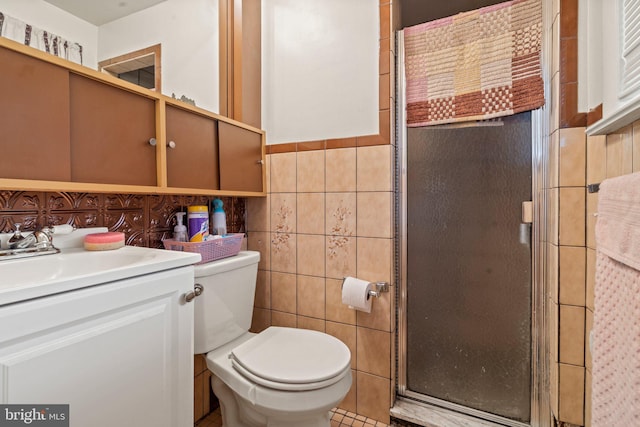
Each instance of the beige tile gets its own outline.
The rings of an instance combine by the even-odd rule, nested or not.
[[[590,371],[586,369],[585,376],[585,397],[584,420],[584,427],[591,427],[592,425],[591,421],[592,405],[592,375]]]
[[[271,270],[280,272],[297,273],[297,253],[296,234],[290,233],[271,233]]]
[[[550,388],[549,392],[550,396],[550,402],[551,408],[555,418],[558,419],[559,417],[559,374],[558,372],[559,368],[559,364],[552,362],[550,365]]]
[[[296,313],[297,299],[297,284],[296,286],[297,278],[295,274],[272,272],[271,275],[271,306],[273,310],[291,313]]]
[[[354,191],[349,193],[326,193],[326,227],[325,234],[332,236],[356,236],[357,212],[357,195]]]
[[[607,168],[606,170],[607,178],[615,177],[631,173],[633,169],[633,161],[632,157],[633,149],[633,138],[632,134],[633,130],[632,126],[628,126],[607,136],[606,152]]]
[[[247,246],[249,250],[258,251],[260,252],[260,260],[258,264],[258,268],[262,270],[268,270],[271,268],[270,255],[270,249],[271,249],[269,233],[265,232],[247,232]]]
[[[351,368],[356,370],[357,352],[357,343],[356,326],[328,321],[326,323],[326,333],[340,339],[349,349],[351,353]]]
[[[380,297],[376,298],[372,301],[371,313],[367,313],[363,311],[356,311],[356,321],[358,326],[384,331],[391,331],[392,307],[395,307],[394,300],[395,291],[394,287],[391,287],[389,292],[382,293]]]
[[[258,333],[262,331],[271,326],[271,316],[272,312],[268,309],[254,308],[253,313],[252,322],[251,326],[250,331],[254,333]]]
[[[314,150],[316,151],[297,152],[297,192],[325,192],[325,150]]]
[[[585,194],[586,190],[583,186],[582,188],[559,188],[559,245],[585,246],[585,213],[586,205]]]
[[[547,241],[555,245],[558,245],[559,231],[559,189],[555,188],[549,190],[548,196],[547,213]]]
[[[260,308],[271,309],[271,275],[269,271],[263,270],[258,270],[257,274],[256,287],[254,306]]]
[[[265,175],[266,183],[266,192],[271,194],[271,155],[266,155],[265,157],[266,177]]]
[[[272,326],[276,326],[296,328],[297,322],[297,317],[295,314],[282,312],[278,311],[272,311],[271,316],[271,322]]]
[[[559,359],[559,308],[558,304],[550,301],[549,304],[549,330],[550,334],[549,338],[550,344],[550,361],[553,363],[557,363]]]
[[[270,196],[264,197],[247,198],[246,209],[247,209],[246,216],[246,227],[247,231],[261,231],[266,232],[270,231]]]
[[[559,185],[562,187],[581,186],[585,186],[586,172],[586,143],[585,128],[579,127],[577,128],[568,128],[560,129],[559,134]]]
[[[595,285],[596,263],[596,250],[588,248],[586,252],[586,307],[594,311],[594,293]]]
[[[559,247],[550,243],[547,243],[547,265],[548,283],[549,295],[552,301],[556,303],[558,302],[558,292],[559,280],[558,276],[559,262]]]
[[[390,379],[384,378],[358,371],[357,374],[357,414],[365,416],[389,424],[390,420],[389,413],[390,391],[389,393]]]
[[[585,348],[584,352],[585,356],[585,367],[588,371],[592,369],[592,356],[590,348],[590,334],[593,328],[593,311],[586,308],[585,313],[585,334],[584,338]]]
[[[325,319],[325,281],[324,277],[317,277],[301,275],[297,275],[297,314],[304,316],[321,319]]]
[[[372,282],[379,281],[385,281],[391,283],[391,267],[393,251],[391,239],[381,238],[364,238],[358,237],[357,242],[357,276],[361,279],[367,280]]]
[[[326,320],[331,321],[354,325],[356,324],[356,311],[348,308],[348,306],[342,303],[342,280],[332,279],[326,279]]]
[[[549,174],[549,188],[555,188],[559,186],[559,161],[560,131],[556,131],[551,134],[550,138],[548,172]]]
[[[392,155],[393,145],[377,145],[379,146],[357,147],[357,191],[391,191],[393,178],[392,175],[392,165],[393,157]]]
[[[326,192],[352,192],[356,191],[356,147],[350,148],[332,149],[326,151]]]
[[[585,371],[584,367],[579,367],[571,365],[559,364],[559,419],[572,424],[583,425],[584,417],[584,399]]]
[[[325,332],[325,320],[298,315],[297,318],[297,328],[302,329],[306,329],[313,330],[321,332]]]
[[[275,193],[270,196],[271,200],[271,231],[279,233],[296,233],[297,208],[297,195],[294,193]]]
[[[373,237],[390,238],[393,236],[392,223],[393,197],[391,192],[357,192],[357,237]]]
[[[587,191],[586,198],[586,246],[594,249],[596,248],[595,231],[595,227],[597,218],[598,200],[598,193],[588,193]]]
[[[352,370],[352,381],[351,386],[349,391],[345,397],[342,402],[337,405],[340,408],[353,413],[356,413],[357,409],[357,375],[355,370]]]
[[[596,136],[589,136],[587,139],[587,153],[586,184],[594,184],[602,182],[606,177],[606,135],[598,135]]]
[[[585,343],[584,339],[585,333],[585,311],[584,307],[571,306],[567,305],[560,305],[559,342],[559,362],[579,366],[584,366],[584,357]]]
[[[305,234],[325,234],[325,193],[297,193],[297,232]]]
[[[326,278],[342,279],[347,276],[356,276],[357,239],[355,237],[337,236],[326,236]]]
[[[298,252],[297,259],[297,270],[298,274],[325,277],[325,259],[323,255],[326,253],[325,246],[326,239],[324,235],[315,235],[297,234],[297,248]]]
[[[362,327],[357,327],[357,370],[369,373],[386,378],[390,378],[390,345],[391,333]]]
[[[559,249],[559,303],[580,306],[585,306],[586,284],[586,248],[582,247],[567,247],[561,246]]]
[[[272,193],[287,192],[297,192],[296,181],[297,176],[296,169],[296,152],[291,153],[280,153],[270,155],[270,184]]]

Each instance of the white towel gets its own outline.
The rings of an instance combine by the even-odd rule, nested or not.
[[[592,427],[640,426],[640,172],[604,181],[600,187],[596,233],[597,258],[595,290],[595,306],[593,330]]]

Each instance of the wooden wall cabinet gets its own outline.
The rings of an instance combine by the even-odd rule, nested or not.
[[[264,131],[67,61],[0,37],[0,90],[3,96],[0,100],[0,188],[21,190],[108,192],[159,194],[195,194],[246,197],[265,195],[265,140]]]

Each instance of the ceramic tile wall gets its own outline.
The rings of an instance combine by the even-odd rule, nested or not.
[[[550,350],[551,372],[550,388],[552,409],[559,424],[591,426],[591,356],[589,350],[589,334],[593,323],[595,268],[595,229],[598,195],[587,191],[586,186],[601,182],[607,178],[640,171],[640,121],[606,136],[585,137],[585,116],[577,111],[573,85],[576,81],[577,53],[577,0],[552,0],[553,25],[548,30],[552,36],[551,130],[548,151],[548,166],[545,189],[547,200],[547,222],[546,255],[551,346]]]
[[[391,130],[394,86],[394,56],[392,34],[394,5],[391,1],[380,0],[380,125],[378,134],[338,139],[282,144],[267,147],[267,197],[247,200],[248,248],[261,251],[252,331],[259,331],[271,325],[286,326],[319,330],[337,337],[347,344],[351,351],[353,381],[351,390],[339,407],[345,410],[389,424],[390,406],[394,388],[395,284],[393,278],[393,185],[395,150]],[[374,301],[371,313],[356,312],[341,303],[341,283],[344,276],[353,276],[372,281],[386,281],[392,284],[392,290]]]

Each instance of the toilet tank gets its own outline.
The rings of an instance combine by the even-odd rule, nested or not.
[[[260,253],[255,251],[241,251],[235,256],[195,266],[195,283],[203,286],[203,293],[194,300],[194,354],[206,353],[219,347],[247,333],[251,325],[253,310],[258,264],[260,257]]]

